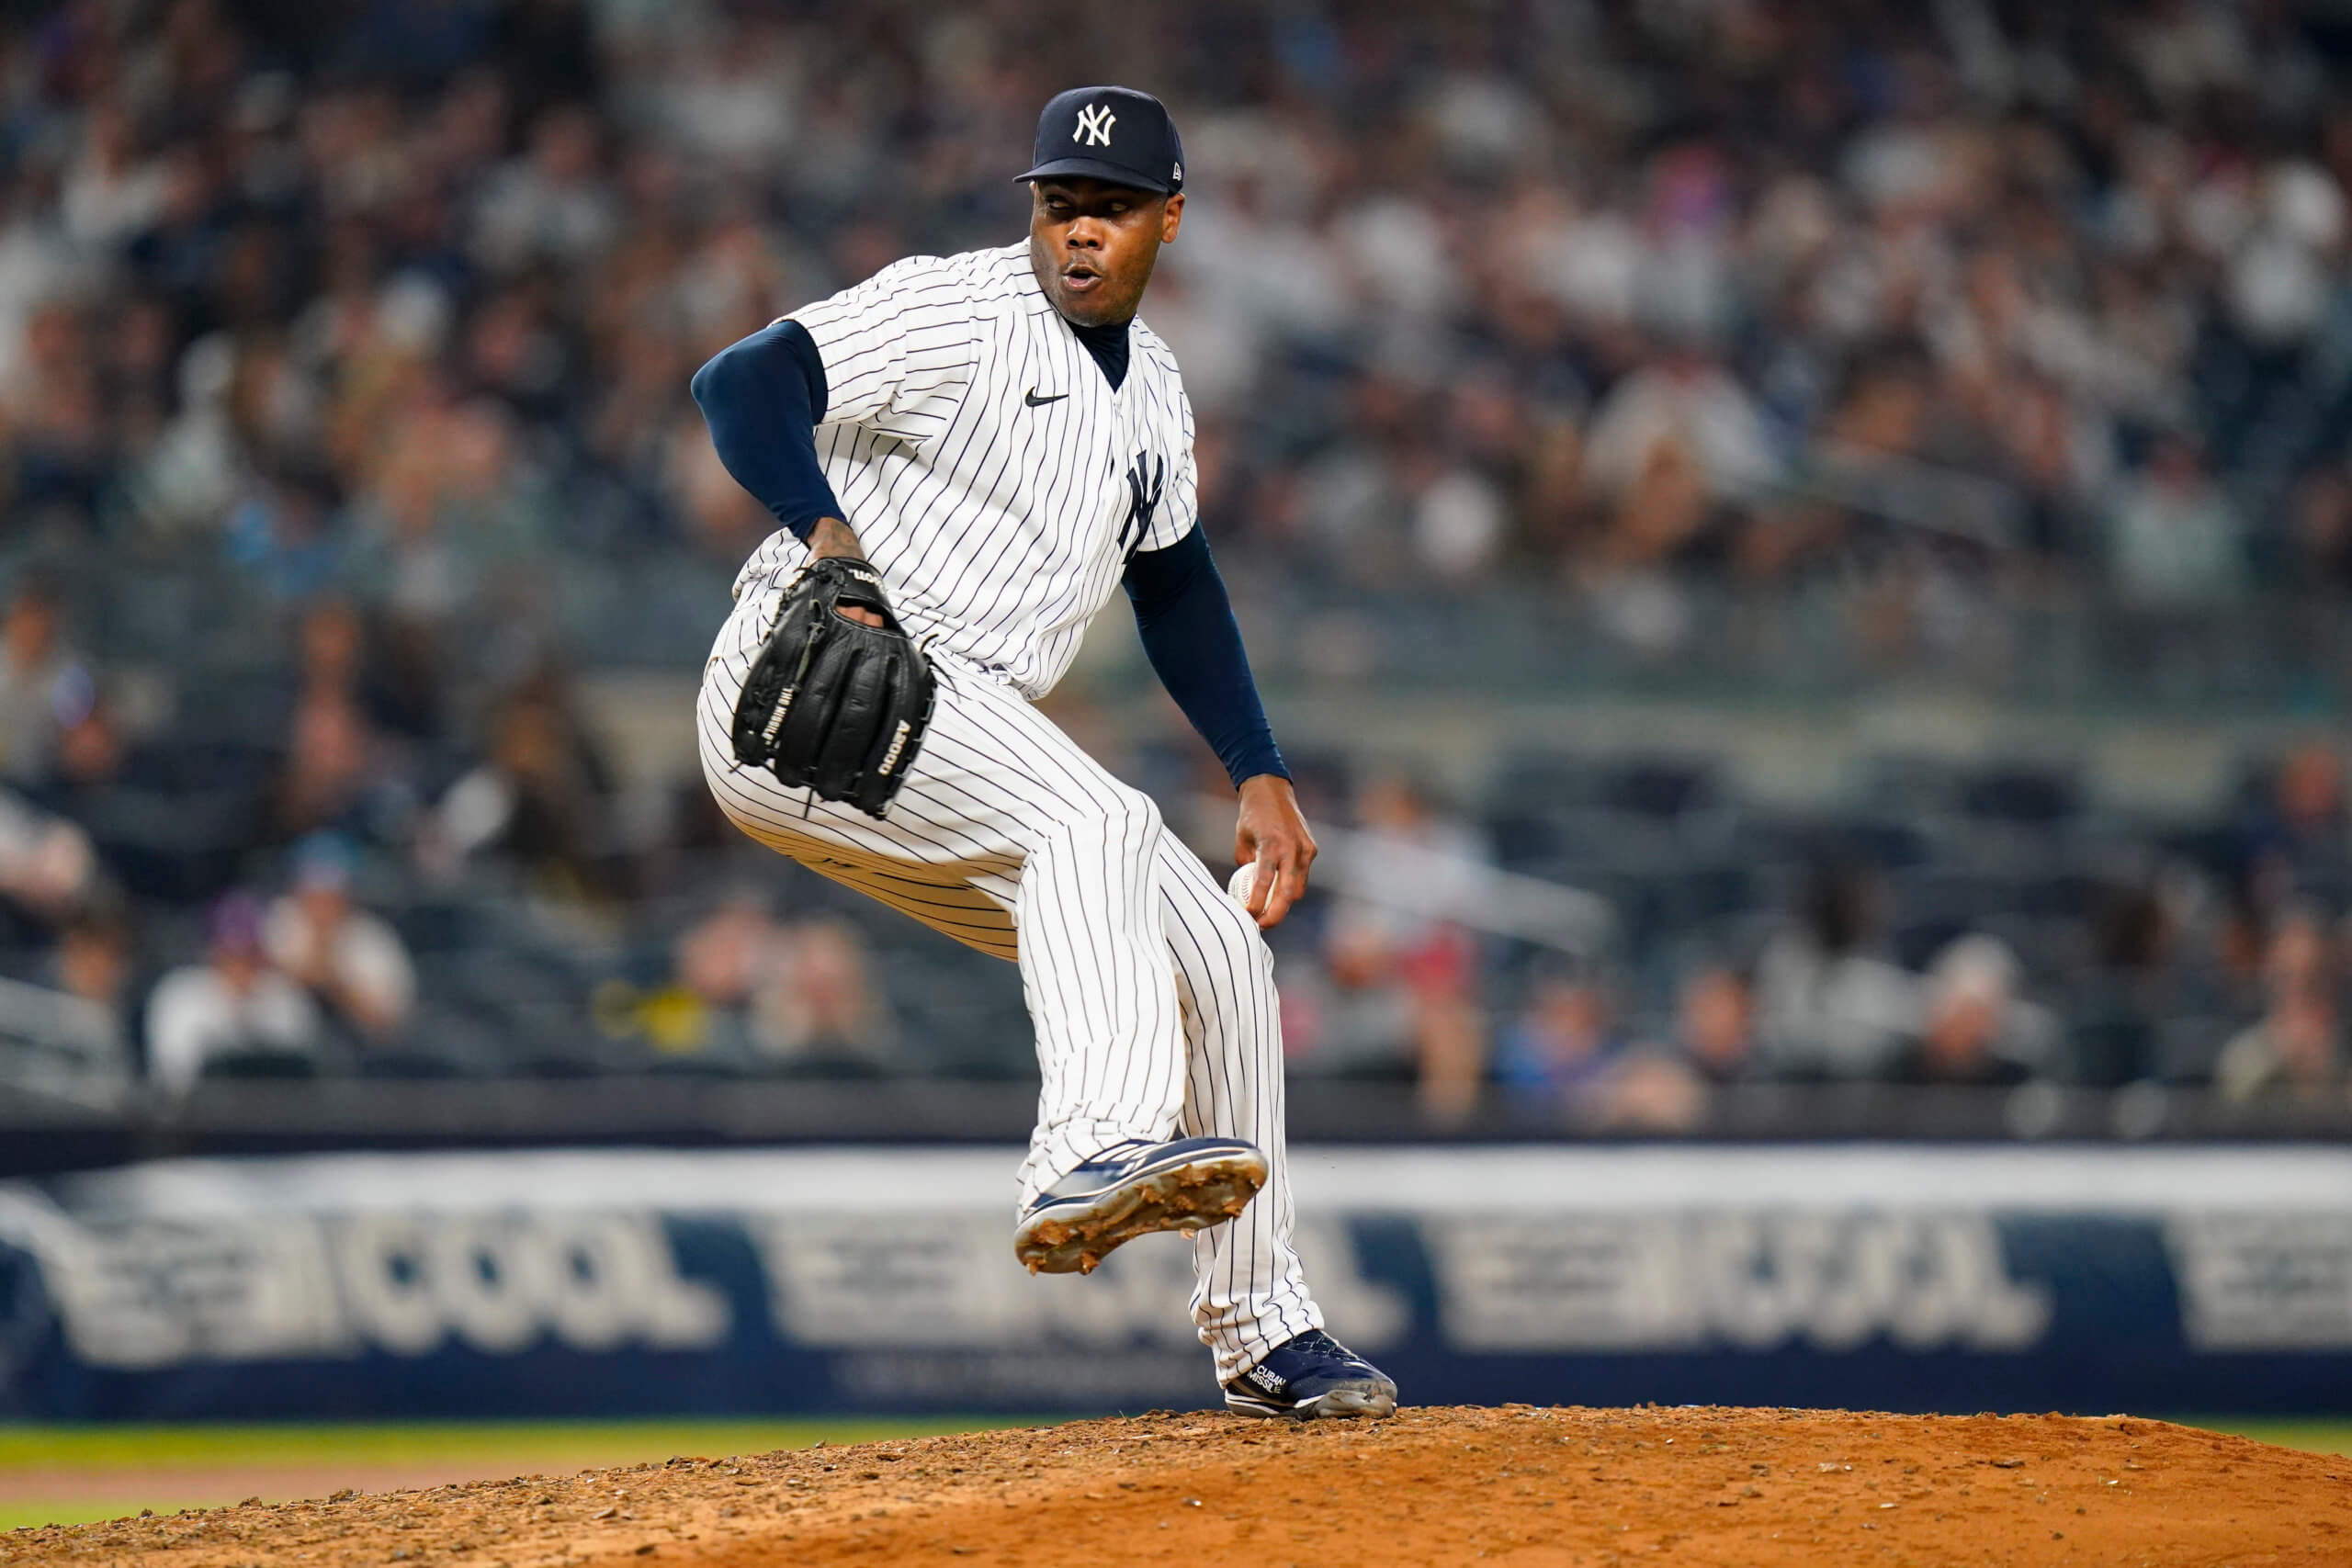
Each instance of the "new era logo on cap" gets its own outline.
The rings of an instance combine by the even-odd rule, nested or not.
[[[1152,96],[1125,86],[1080,87],[1058,95],[1046,106],[1039,121],[1031,168],[1018,178],[1023,181],[1053,177],[1090,177],[1162,193],[1181,191],[1183,180],[1182,142],[1165,107]]]

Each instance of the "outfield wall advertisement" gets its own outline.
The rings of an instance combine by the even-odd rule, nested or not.
[[[860,1150],[349,1156],[168,1162],[0,1190],[0,1415],[57,1419],[868,1411],[1106,1411],[1200,1405],[1216,1393],[1185,1315],[1190,1249],[1173,1236],[1135,1243],[1091,1277],[1029,1278],[1010,1257],[1014,1150]],[[1882,1148],[1306,1149],[1295,1156],[1304,1250],[1333,1330],[1393,1371],[1412,1402],[1740,1403],[1939,1410],[2338,1412],[2352,1407],[2352,1154],[2320,1149],[2063,1150]]]

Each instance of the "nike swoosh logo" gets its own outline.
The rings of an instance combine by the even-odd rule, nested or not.
[[[1057,394],[1048,397],[1040,397],[1035,389],[1032,388],[1024,396],[1026,406],[1034,408],[1067,399],[1070,394]]]

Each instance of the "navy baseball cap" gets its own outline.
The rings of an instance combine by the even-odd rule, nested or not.
[[[1180,192],[1183,185],[1183,155],[1178,133],[1164,106],[1155,96],[1131,88],[1111,85],[1077,88],[1058,94],[1045,106],[1038,124],[1032,167],[1016,179],[1023,182],[1055,176],[1085,176],[1167,194]]]

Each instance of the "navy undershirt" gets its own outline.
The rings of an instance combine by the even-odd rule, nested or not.
[[[1172,699],[1217,755],[1236,785],[1261,773],[1290,777],[1272,737],[1223,582],[1198,524],[1173,546],[1130,556],[1123,578],[1147,655]],[[846,518],[816,456],[812,432],[829,404],[829,385],[820,352],[799,324],[786,319],[723,349],[695,373],[691,387],[724,468],[785,526],[804,540],[824,517]],[[1071,328],[1116,391],[1128,370],[1128,324]]]
[[[1086,326],[1074,322],[1066,322],[1073,333],[1094,359],[1114,392],[1122,386],[1127,370],[1129,355],[1129,322],[1099,326]]]

